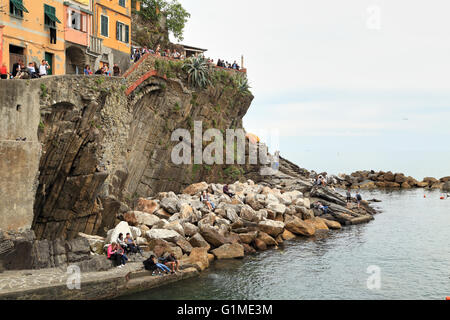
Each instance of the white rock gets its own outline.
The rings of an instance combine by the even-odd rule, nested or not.
[[[160,239],[173,242],[174,241],[180,237],[179,233],[173,230],[165,229],[152,229],[148,231],[145,234],[148,239],[152,240],[153,239]]]
[[[142,233],[141,229],[137,227],[130,226],[131,234],[133,239],[138,239],[136,238],[141,237]]]
[[[267,209],[269,209],[273,211],[278,214],[284,214],[286,210],[286,206],[284,204],[274,203],[270,203],[267,205]]]
[[[131,234],[131,230],[130,227],[127,222],[123,221],[121,221],[115,228],[108,231],[106,241],[105,239],[105,244],[109,244],[113,242],[117,242],[118,237],[120,233],[122,233],[125,239],[126,234],[129,233]]]

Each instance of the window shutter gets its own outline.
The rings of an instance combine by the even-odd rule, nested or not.
[[[129,43],[129,26],[127,25],[125,25],[125,42],[128,43]]]
[[[118,22],[116,22],[116,39],[119,40],[120,40],[120,23]]]

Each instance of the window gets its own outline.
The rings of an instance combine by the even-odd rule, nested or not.
[[[56,14],[55,7],[54,7],[44,4],[44,25],[51,28],[56,28],[56,23],[61,23],[55,14]]]
[[[129,26],[124,24],[120,22],[117,22],[116,25],[116,39],[123,42],[128,43],[129,43]]]
[[[107,16],[101,15],[101,35],[105,37],[109,37],[109,18]]]
[[[27,12],[28,14],[28,10],[23,6],[23,0],[10,0],[10,14],[11,14],[18,17],[23,17],[23,12]]]
[[[126,7],[126,0],[119,0],[119,5],[123,7]]]
[[[86,16],[74,10],[69,11],[68,27],[77,30],[84,32],[87,32],[86,28],[87,30]]]
[[[69,24],[69,25],[72,29],[81,30],[81,17],[80,13],[77,12],[72,10],[70,13]]]

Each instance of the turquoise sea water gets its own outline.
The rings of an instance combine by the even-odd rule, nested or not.
[[[365,199],[377,198],[383,201],[373,205],[384,212],[375,216],[375,220],[367,224],[349,227],[310,239],[300,238],[287,242],[277,250],[270,250],[247,257],[241,260],[225,261],[217,261],[197,278],[189,279],[163,287],[125,297],[124,299],[293,299],[443,299],[450,294],[450,199],[440,200],[440,191],[408,190],[404,191],[367,191],[362,193]],[[379,270],[379,289],[369,289],[367,285],[369,277],[374,277],[367,269]],[[369,284],[377,283],[369,280]]]

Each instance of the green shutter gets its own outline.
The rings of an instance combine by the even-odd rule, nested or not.
[[[121,37],[120,32],[120,23],[118,22],[116,22],[116,40],[120,40],[121,39],[120,35]]]
[[[107,37],[109,36],[108,27],[108,18],[105,16],[101,16],[101,35]]]
[[[129,26],[127,25],[125,25],[125,42],[128,43],[129,43]]]
[[[29,13],[29,11],[25,8],[23,4],[23,0],[10,0],[14,7],[24,12]]]
[[[56,12],[55,7],[54,7],[44,4],[44,12],[45,14],[48,18],[56,23],[61,23],[59,19],[56,16]]]

